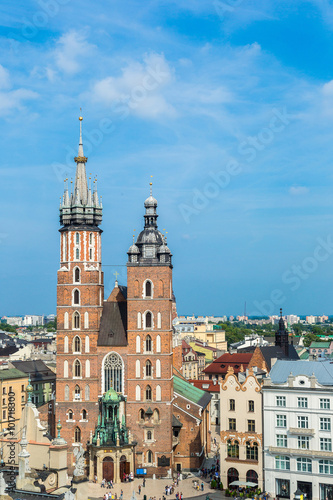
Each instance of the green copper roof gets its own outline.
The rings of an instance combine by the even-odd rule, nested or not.
[[[330,341],[324,342],[313,341],[310,345],[310,348],[329,348],[331,343]]]
[[[185,380],[174,375],[173,381],[174,379],[174,391],[180,395],[193,402],[205,408],[208,404],[210,402],[211,396],[208,392],[202,390],[195,387],[191,384]]]
[[[5,369],[0,371],[0,379],[2,380],[6,380],[22,378],[27,378],[27,374],[15,368],[10,368],[12,369]]]
[[[120,397],[114,389],[110,388],[104,395],[103,397],[103,401],[111,401],[118,402],[120,401]]]

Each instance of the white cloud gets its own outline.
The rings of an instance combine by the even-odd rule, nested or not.
[[[309,189],[307,187],[303,186],[293,186],[289,188],[289,193],[294,196],[302,196],[308,193],[309,191]]]
[[[86,59],[87,55],[91,54],[93,46],[86,41],[85,36],[74,31],[71,31],[61,36],[57,43],[57,48],[54,53],[55,61],[58,68],[61,71],[68,74],[75,74],[82,68],[82,62]]]
[[[127,66],[123,68],[121,76],[109,76],[95,83],[93,90],[93,99],[108,105],[115,105],[120,104],[126,107],[128,111],[143,117],[156,117],[161,114],[168,115],[174,115],[176,110],[168,103],[161,91],[163,87],[167,86],[173,80],[173,69],[170,67],[163,54],[150,53],[145,55],[142,62],[133,61],[129,62]]]
[[[39,95],[37,93],[27,89],[20,88],[20,89],[8,91],[9,92],[0,92],[0,114],[1,116],[5,115],[14,110],[22,109],[24,102],[32,99],[36,99]]]
[[[10,78],[8,70],[1,65],[0,66],[0,89],[5,89],[10,88]]]

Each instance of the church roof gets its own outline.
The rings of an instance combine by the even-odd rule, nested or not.
[[[103,303],[103,308],[97,345],[100,346],[127,346],[127,336],[126,332],[127,328],[127,301],[116,302],[114,301],[110,302],[108,301]]]
[[[191,384],[185,380],[181,378],[174,375],[173,379],[174,383],[174,392],[187,399],[204,408],[208,405],[211,399],[211,395],[208,393],[200,389],[195,387]]]

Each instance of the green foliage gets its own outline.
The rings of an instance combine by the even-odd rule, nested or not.
[[[229,497],[231,493],[229,489],[228,488],[225,490],[225,494],[228,498]]]
[[[217,483],[215,479],[214,478],[211,482],[211,485],[210,485],[212,489],[215,489],[217,487]]]
[[[304,341],[303,339],[304,345],[305,347],[309,347],[312,341],[319,341],[321,340],[320,337],[319,337],[313,333],[309,333],[304,336]]]
[[[17,326],[12,326],[8,324],[0,322],[0,330],[6,331],[7,332],[16,333],[16,330]]]
[[[292,325],[292,329],[293,329],[295,335],[300,336],[303,330],[303,328],[301,324],[300,323],[296,323]]]
[[[223,484],[224,483],[220,482],[220,490],[223,490]]]

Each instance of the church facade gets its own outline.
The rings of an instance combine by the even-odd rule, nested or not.
[[[182,425],[181,418],[193,421],[192,430],[202,424],[202,432],[197,447],[190,446],[192,437],[186,436],[189,443],[188,455],[178,452],[177,467],[181,471],[183,456],[188,467],[192,460],[197,464],[207,451],[208,432],[207,419],[209,400],[202,394],[196,394],[195,401],[187,401],[182,417],[174,417],[174,386],[172,336],[172,322],[174,311],[172,277],[172,257],[165,238],[157,228],[157,202],[151,191],[145,202],[144,228],[128,251],[127,274],[127,287],[117,284],[105,302],[101,253],[102,245],[101,236],[102,204],[98,197],[96,184],[87,179],[82,141],[82,119],[80,116],[80,140],[74,187],[70,191],[66,183],[60,207],[60,268],[58,272],[57,299],[58,330],[57,335],[57,365],[56,416],[63,424],[63,436],[69,445],[68,464],[70,471],[74,464],[74,451],[81,443],[86,451],[87,472],[91,478],[121,480],[129,473],[143,472],[148,475],[164,476],[174,468]],[[189,410],[191,403],[196,406],[193,418]]]

